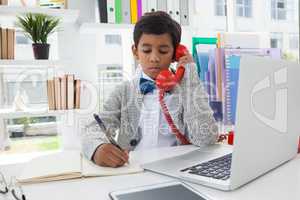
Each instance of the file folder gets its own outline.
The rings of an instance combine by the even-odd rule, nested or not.
[[[130,4],[131,18],[131,23],[134,24],[136,23],[138,19],[137,6],[137,0],[130,0]]]
[[[157,11],[157,0],[148,0],[148,12],[152,12]]]
[[[115,23],[119,24],[122,23],[122,0],[115,0]]]
[[[167,0],[157,0],[157,9],[158,11],[162,11],[167,12]]]
[[[142,15],[142,0],[137,0],[137,9],[138,19],[140,19]]]
[[[180,24],[184,26],[190,25],[189,24],[189,1],[185,0],[180,0]]]
[[[174,0],[173,3],[174,8],[173,6],[174,12],[174,17],[173,17],[175,21],[177,21],[180,25],[180,4],[179,0]]]
[[[100,23],[106,23],[108,22],[107,15],[107,1],[105,0],[98,0],[98,7],[99,13]]]
[[[180,23],[180,9],[179,0],[167,0],[167,7],[168,13],[173,19],[179,23]]]
[[[173,15],[174,17],[173,8],[174,10],[173,5],[173,0],[167,0],[167,13],[173,18],[174,18]]]
[[[116,22],[115,13],[115,0],[107,0],[107,9],[108,23],[114,23]]]
[[[130,6],[130,0],[122,0],[122,17],[123,23],[129,24],[131,23],[131,19]]]
[[[142,15],[143,15],[148,12],[148,0],[142,0]]]

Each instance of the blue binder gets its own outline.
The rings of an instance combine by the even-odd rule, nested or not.
[[[225,124],[235,124],[236,110],[237,101],[238,89],[239,72],[240,60],[240,56],[236,55],[231,55],[227,57],[226,58],[226,66],[225,70],[226,78],[226,82],[227,88],[225,88],[225,89],[227,93],[225,100],[225,111],[226,115],[225,120]]]

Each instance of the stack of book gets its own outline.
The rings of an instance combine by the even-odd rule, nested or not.
[[[14,29],[2,28],[0,26],[0,53],[1,59],[14,59],[15,55],[15,31]]]
[[[61,77],[55,77],[51,80],[47,80],[47,86],[48,104],[49,110],[56,110],[79,109],[80,107],[80,102],[81,84],[81,80],[77,79],[75,81],[75,76],[72,74],[67,74]]]
[[[188,0],[98,0],[99,16],[101,23],[114,23],[118,24],[122,23],[127,24],[135,24],[140,17],[147,12],[160,11],[164,11],[168,13],[173,19],[182,25],[189,25],[189,9]]]
[[[0,0],[0,5],[8,5],[8,0]]]

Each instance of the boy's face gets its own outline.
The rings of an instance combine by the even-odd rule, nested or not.
[[[172,61],[174,49],[171,37],[169,33],[160,34],[160,35],[151,34],[147,34],[143,33],[141,37],[138,44],[137,48],[133,46],[132,50],[135,57],[141,65],[143,72],[155,80],[156,77],[162,69],[168,69]]]

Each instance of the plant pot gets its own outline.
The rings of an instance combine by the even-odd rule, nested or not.
[[[34,43],[33,45],[32,43],[33,51],[35,59],[47,59],[49,58],[49,54],[50,44],[44,44],[38,43]]]

